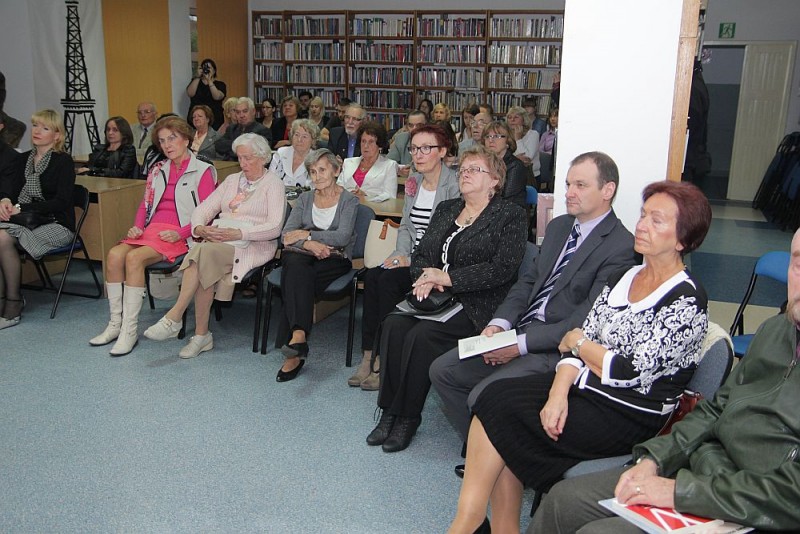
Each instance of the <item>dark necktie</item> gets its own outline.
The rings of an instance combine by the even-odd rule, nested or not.
[[[576,222],[573,227],[568,239],[565,252],[559,263],[554,268],[551,274],[534,299],[519,322],[518,327],[523,327],[529,324],[538,314],[541,308],[547,300],[556,282],[559,278],[566,267],[577,248],[577,242],[580,235],[580,228],[578,223]]]
[[[145,127],[143,127],[143,133],[140,139],[138,146],[138,148],[142,149],[142,145],[147,136],[148,129]]]

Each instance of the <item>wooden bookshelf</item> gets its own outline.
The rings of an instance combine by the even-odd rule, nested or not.
[[[431,10],[330,11],[253,11],[251,15],[253,56],[252,70],[253,94],[258,103],[268,96],[279,102],[283,96],[306,89],[320,96],[329,110],[345,95],[363,105],[390,130],[401,126],[406,112],[424,98],[447,103],[456,116],[468,103],[488,101],[500,114],[511,105],[519,105],[526,96],[535,95],[540,99],[539,115],[546,115],[550,107],[549,96],[554,76],[560,70],[564,11],[544,10],[468,10],[444,14]]]

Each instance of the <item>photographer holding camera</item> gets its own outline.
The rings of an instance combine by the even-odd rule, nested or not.
[[[224,119],[222,103],[226,95],[226,84],[216,79],[217,68],[215,63],[212,59],[206,58],[201,61],[198,67],[195,78],[194,76],[186,89],[187,94],[190,98],[189,110],[199,105],[205,105],[212,109],[213,115],[212,127],[216,130],[222,125]],[[186,120],[191,124],[191,118],[189,115]]]

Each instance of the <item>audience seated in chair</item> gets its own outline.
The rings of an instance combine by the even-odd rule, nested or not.
[[[281,179],[285,186],[297,186],[308,188],[312,186],[312,182],[309,176],[305,163],[305,159],[312,149],[316,148],[319,136],[319,128],[310,119],[296,119],[291,126],[291,144],[277,149],[269,165],[270,170]]]
[[[272,133],[255,120],[255,107],[253,101],[247,97],[240,97],[235,105],[234,110],[236,120],[236,124],[226,130],[224,136],[216,141],[215,148],[218,155],[226,160],[235,160],[236,156],[233,146],[234,141],[240,136],[245,133],[254,133],[260,135],[271,145],[272,143]]]
[[[267,141],[259,134],[249,133],[236,138],[233,147],[243,171],[231,175],[193,211],[191,218],[192,237],[202,238],[203,242],[193,246],[182,263],[183,278],[178,300],[162,319],[145,331],[145,338],[160,341],[177,336],[182,327],[182,316],[194,298],[195,308],[195,334],[178,354],[182,358],[192,358],[213,348],[213,337],[209,329],[209,314],[213,300],[227,301],[231,299],[234,287],[250,270],[271,260],[277,249],[277,238],[280,234],[285,206],[284,186],[276,176],[264,168],[271,155]]]
[[[95,147],[89,158],[88,166],[79,168],[77,173],[95,176],[126,178],[133,178],[137,167],[136,150],[133,145],[133,134],[131,128],[126,119],[117,115],[108,119],[105,125],[105,143]]]
[[[388,149],[388,137],[385,128],[379,123],[371,121],[361,122],[356,134],[356,140],[361,152],[360,156],[345,159],[338,180],[339,184],[362,200],[373,202],[382,202],[397,197],[397,179],[398,167],[397,162],[389,159],[383,154]]]

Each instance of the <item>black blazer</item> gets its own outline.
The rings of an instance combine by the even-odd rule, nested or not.
[[[135,148],[132,144],[122,145],[117,151],[106,151],[107,146],[103,144],[95,147],[92,153],[89,157],[89,170],[87,175],[96,176],[130,178],[134,177],[134,173],[137,162]]]
[[[22,156],[9,145],[4,142],[0,139],[0,187],[5,183],[9,182],[9,183],[17,169],[18,159]]]
[[[527,216],[522,208],[496,195],[472,225],[462,232],[454,246],[449,250],[450,266],[448,271],[452,284],[452,291],[463,305],[467,315],[477,330],[484,328],[516,279],[517,273],[525,251],[527,232]],[[426,233],[412,254],[411,265],[412,280],[416,280],[421,274],[424,267],[442,268],[442,246],[450,234],[453,223],[466,204],[462,198],[441,201],[434,212]]]
[[[507,149],[504,156],[503,161],[506,165],[506,169],[505,184],[502,193],[502,197],[526,209],[526,187],[530,171],[522,162]]]
[[[343,160],[347,158],[348,138],[343,126],[341,127],[337,127],[330,129],[330,132],[328,144],[328,149]],[[361,157],[360,146],[357,142],[355,145],[353,157]]]
[[[215,149],[218,156],[226,160],[235,160],[237,156],[233,153],[232,144],[236,138],[245,133],[253,133],[258,134],[265,138],[271,148],[273,146],[271,130],[256,121],[242,126],[235,124],[230,125],[226,130],[224,135],[215,142]]]
[[[73,202],[73,192],[75,181],[74,161],[69,154],[61,152],[53,152],[48,166],[41,175],[40,180],[44,201],[21,204],[22,211],[33,211],[45,214],[52,214],[58,223],[72,231],[75,231],[75,218]],[[25,167],[31,150],[21,155],[17,160],[16,170],[9,178],[0,184],[0,198],[8,198],[16,205],[20,193],[25,183]]]

